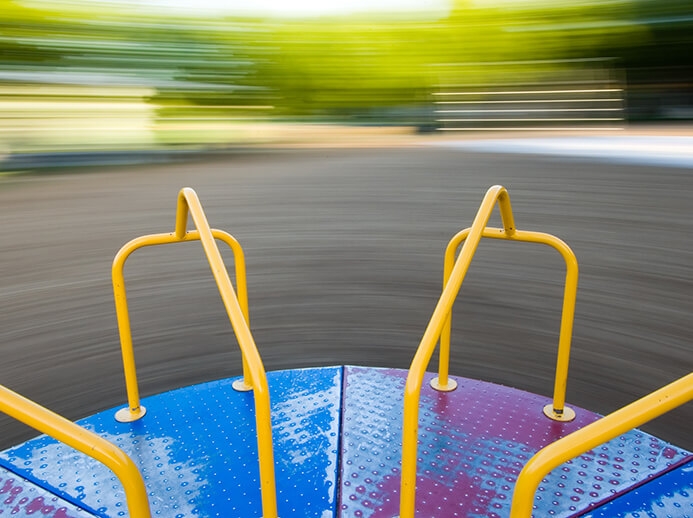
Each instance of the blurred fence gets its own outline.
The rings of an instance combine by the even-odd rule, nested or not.
[[[442,85],[432,94],[438,131],[462,131],[563,130],[621,129],[626,118],[625,105],[625,85],[611,65],[611,59],[588,60],[536,61],[445,65],[441,71]],[[486,82],[474,83],[476,77],[489,78]]]

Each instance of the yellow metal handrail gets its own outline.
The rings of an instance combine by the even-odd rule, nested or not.
[[[133,252],[143,247],[200,240],[200,234],[198,230],[185,232],[180,238],[174,233],[165,233],[148,235],[136,238],[125,244],[117,253],[113,263],[112,272],[114,295],[116,303],[116,314],[118,323],[125,373],[126,389],[128,397],[128,407],[126,412],[119,412],[119,420],[126,421],[133,421],[142,417],[145,412],[140,403],[133,350],[132,337],[125,284],[124,277],[124,263]],[[224,242],[232,249],[234,256],[239,305],[246,321],[249,325],[248,301],[244,254],[241,246],[234,237],[227,233],[216,229],[210,229],[214,238]],[[244,376],[242,386],[252,389],[246,363],[245,354],[242,354]]]
[[[471,227],[458,233],[450,242],[446,250],[443,291],[423,336],[410,367],[405,387],[404,402],[400,504],[400,518],[414,518],[415,506],[419,400],[424,375],[439,338],[441,342],[439,376],[431,382],[435,389],[446,391],[454,389],[454,381],[448,378],[451,316],[452,308],[474,254],[482,237],[540,243],[555,247],[565,259],[567,269],[554,391],[554,402],[543,411],[554,420],[570,420],[575,414],[564,405],[566,384],[578,275],[577,260],[568,246],[558,238],[547,234],[516,230],[509,195],[504,187],[497,185],[487,191]],[[496,203],[499,207],[503,228],[490,228],[486,226]],[[456,260],[454,258],[457,247],[464,241],[463,246]]]
[[[548,473],[563,463],[584,453],[683,404],[693,400],[693,372],[634,402],[570,434],[547,446],[534,455],[525,465],[517,479],[513,496],[510,518],[531,518],[535,493],[539,484]]]
[[[554,236],[546,233],[516,230],[510,235],[506,229],[487,227],[482,231],[482,237],[496,239],[544,244],[553,247],[561,254],[566,264],[566,272],[561,323],[560,329],[553,397],[553,404],[544,409],[547,416],[556,420],[573,420],[574,412],[565,406],[565,394],[566,390],[578,278],[578,264],[575,255],[565,242]],[[445,391],[454,380],[448,379],[451,329],[451,310],[447,316],[440,336],[439,375],[432,383],[437,389]],[[455,264],[455,253],[460,244],[467,239],[472,229],[469,228],[461,231],[451,239],[446,249],[444,267],[444,288],[449,281]]]
[[[1,385],[0,386],[0,412],[3,412],[43,433],[48,435],[98,461],[107,466],[119,479],[125,492],[129,516],[133,518],[151,518],[146,488],[142,477],[137,467],[127,454],[119,448],[108,441],[51,411]]]
[[[128,398],[128,408],[119,412],[121,420],[135,420],[143,416],[145,411],[140,404],[131,332],[123,271],[125,261],[130,254],[141,247],[195,240],[200,239],[242,353],[245,385],[254,391],[258,452],[263,518],[277,518],[277,512],[269,392],[265,370],[249,327],[248,316],[247,287],[245,277],[245,264],[241,247],[235,239],[227,233],[210,228],[196,192],[189,188],[184,188],[178,193],[175,232],[167,234],[157,234],[140,237],[124,245],[115,257],[112,270],[116,311],[119,329]],[[227,242],[234,254],[236,269],[236,279],[239,295],[235,293],[214,238]],[[186,232],[188,213],[198,230]]]

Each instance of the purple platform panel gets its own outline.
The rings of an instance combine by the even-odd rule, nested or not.
[[[433,390],[428,383],[434,375],[426,374],[420,402],[417,495],[417,517],[443,517],[506,518],[509,514],[515,481],[524,464],[541,448],[597,419],[597,414],[578,408],[576,420],[568,423],[554,422],[543,415],[542,408],[552,401],[548,398],[490,383],[455,377],[459,388],[447,393]],[[399,497],[403,395],[407,372],[402,370],[345,367],[343,391],[341,481],[339,507],[342,517],[391,518],[399,514]],[[539,517],[564,517],[575,516],[626,491],[648,477],[685,461],[690,454],[640,431],[633,431],[555,469],[545,478],[537,492],[534,516]]]
[[[0,467],[0,517],[25,518],[86,518],[94,516],[53,494],[35,485],[12,472]]]

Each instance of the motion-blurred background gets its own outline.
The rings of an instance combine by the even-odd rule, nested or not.
[[[693,5],[687,0],[581,0],[560,2],[509,0],[455,0],[298,3],[197,1],[4,0],[0,2],[0,155],[60,151],[167,149],[195,146],[225,146],[290,139],[309,130],[297,128],[296,123],[325,124],[398,127],[424,132],[557,127],[618,129],[628,122],[693,120]]]
[[[196,188],[212,225],[234,233],[246,250],[252,330],[268,370],[343,363],[407,368],[440,292],[443,249],[449,238],[472,221],[485,190],[495,183],[509,187],[519,228],[555,233],[575,249],[581,268],[568,394],[568,402],[605,414],[693,370],[690,329],[693,300],[692,136],[693,100],[693,5],[690,0],[476,1],[245,2],[193,0],[0,0],[0,283],[0,382],[73,419],[123,403],[124,393],[109,268],[117,248],[137,235],[172,230],[176,193],[183,186]],[[483,243],[455,309],[451,373],[551,394],[564,265],[553,253]],[[187,251],[144,251],[127,269],[140,388],[147,395],[191,383],[240,374],[240,357],[201,251],[194,246]],[[693,410],[689,405],[653,423],[646,429],[691,450]],[[0,414],[0,449],[33,433]],[[571,150],[545,155],[547,139]],[[507,137],[552,136],[567,130],[573,140]],[[75,170],[75,164],[100,166]]]

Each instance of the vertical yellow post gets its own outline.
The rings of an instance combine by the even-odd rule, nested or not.
[[[129,422],[137,420],[145,415],[146,410],[140,403],[139,392],[138,388],[129,314],[123,270],[125,261],[130,252],[130,248],[124,247],[119,251],[114,260],[112,268],[112,278],[116,311],[116,316],[118,325],[128,402],[128,407],[120,410],[116,414],[116,419],[121,422]]]
[[[239,243],[228,234],[212,230],[214,237],[223,239],[233,251],[236,274],[236,282],[238,297],[238,301],[247,326],[250,327],[249,312],[248,295],[244,254]],[[243,379],[233,382],[233,389],[240,391],[249,391],[253,388],[250,376],[248,364],[244,351],[241,349]]]
[[[453,379],[449,379],[449,364],[451,335],[452,307],[446,316],[440,336],[439,361],[438,376],[430,381],[431,387],[441,392],[451,391],[457,388],[457,382]],[[457,248],[462,241],[468,236],[469,228],[458,234],[451,240],[446,249],[444,260],[443,283],[443,289],[444,291],[450,278],[455,261],[455,256]]]
[[[560,252],[566,262],[566,273],[558,350],[557,357],[553,399],[553,403],[544,407],[544,414],[555,421],[572,421],[575,417],[575,411],[565,405],[565,400],[572,336],[578,279],[578,265],[576,257],[570,248],[562,241],[552,236],[547,236],[545,243],[552,246]]]

